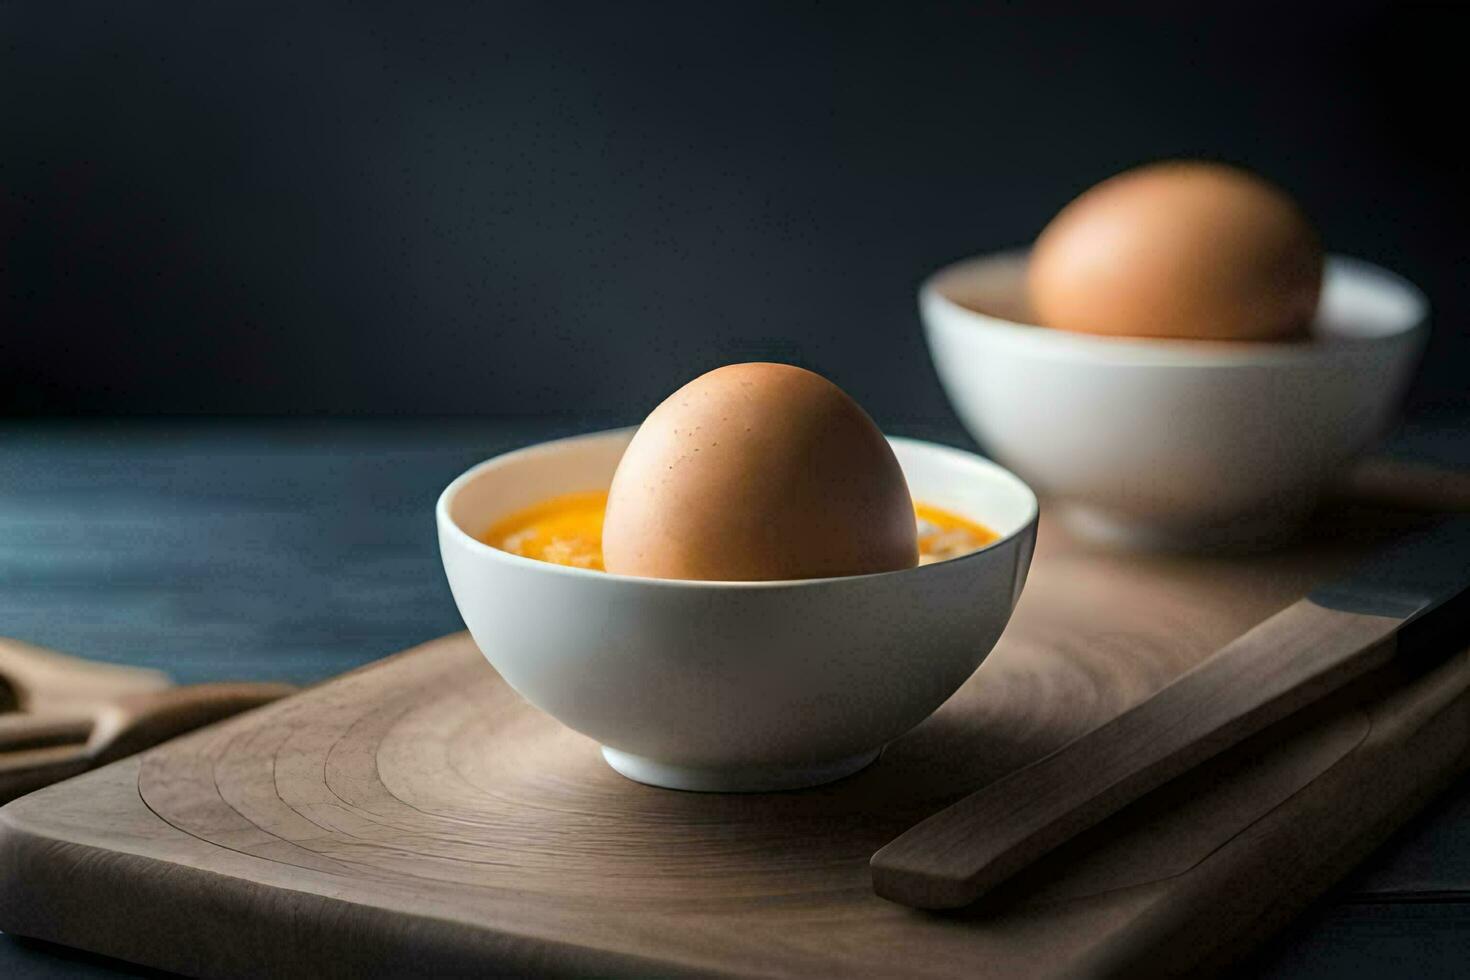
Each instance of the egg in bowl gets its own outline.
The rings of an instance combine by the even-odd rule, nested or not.
[[[911,439],[889,439],[914,497],[992,529],[997,537],[982,549],[948,560],[891,572],[785,581],[704,581],[637,577],[527,558],[484,543],[487,532],[514,515],[569,494],[605,494],[633,432],[616,430],[548,442],[498,455],[466,471],[442,492],[436,511],[443,565],[459,612],[485,658],[522,697],[597,743],[613,769],[634,780],[668,788],[708,791],[765,791],[814,785],[850,774],[873,762],[883,746],[929,716],[976,670],[999,638],[1021,593],[1034,546],[1038,508],[1034,493],[1006,469],[967,451]]]

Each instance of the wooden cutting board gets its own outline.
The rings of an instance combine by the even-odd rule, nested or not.
[[[195,975],[528,973],[974,976],[1156,974],[1216,969],[1240,957],[1328,886],[1465,767],[1470,740],[1470,651],[1415,677],[1386,671],[1147,798],[1039,865],[978,907],[955,914],[918,913],[872,895],[866,863],[873,851],[921,818],[1111,717],[1415,520],[1359,505],[1332,510],[1303,545],[1268,557],[1216,559],[1116,556],[1086,549],[1044,522],[1031,577],[1011,627],[984,666],[950,702],[863,773],[827,787],[781,794],[730,796],[679,793],[633,784],[607,769],[593,743],[527,706],[502,682],[463,633],[437,640],[283,701],[22,799],[0,810],[0,928]]]

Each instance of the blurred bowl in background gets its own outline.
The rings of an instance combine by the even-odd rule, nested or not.
[[[1308,342],[1248,343],[1102,337],[1031,326],[1025,296],[1025,251],[1012,251],[961,261],[934,274],[920,288],[919,303],[930,353],[949,400],[971,434],[990,455],[1028,481],[1075,531],[1093,539],[1121,546],[1174,549],[1266,546],[1286,538],[1309,515],[1326,483],[1385,432],[1395,415],[1427,335],[1428,302],[1417,287],[1369,262],[1329,256],[1319,308]]]

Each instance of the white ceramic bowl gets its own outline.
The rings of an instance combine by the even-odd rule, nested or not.
[[[966,680],[991,650],[1011,615],[1029,567],[1038,513],[1035,495],[1015,476],[972,453],[911,440],[891,440],[915,498],[982,522],[1002,535],[997,542],[973,554],[909,570],[871,575],[797,581],[734,583],[643,579],[554,565],[505,553],[475,539],[499,519],[556,494],[606,488],[634,430],[627,429],[555,441],[492,458],[461,475],[442,493],[436,510],[441,552],[454,599],[477,645],[505,680],[531,703],[602,744],[605,758],[618,772],[644,783],[690,790],[755,791],[814,785],[854,772],[874,760],[884,745],[928,716]]]
[[[1365,262],[1331,256],[1312,340],[1294,343],[1222,343],[1101,337],[1030,326],[1024,296],[1025,252],[1010,252],[960,262],[938,272],[920,287],[920,308],[933,363],[961,421],[987,452],[1031,483],[1076,531],[1113,543],[1145,547],[1254,546],[1272,543],[1289,534],[1310,511],[1327,481],[1382,434],[1395,413],[1425,339],[1428,304],[1423,294],[1402,278]]]

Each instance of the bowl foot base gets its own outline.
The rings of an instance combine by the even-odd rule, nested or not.
[[[618,773],[634,781],[658,787],[696,792],[768,792],[809,787],[831,782],[857,772],[874,762],[882,752],[881,748],[846,758],[816,765],[792,766],[755,766],[730,768],[692,767],[666,764],[604,746],[601,751],[608,764]]]

